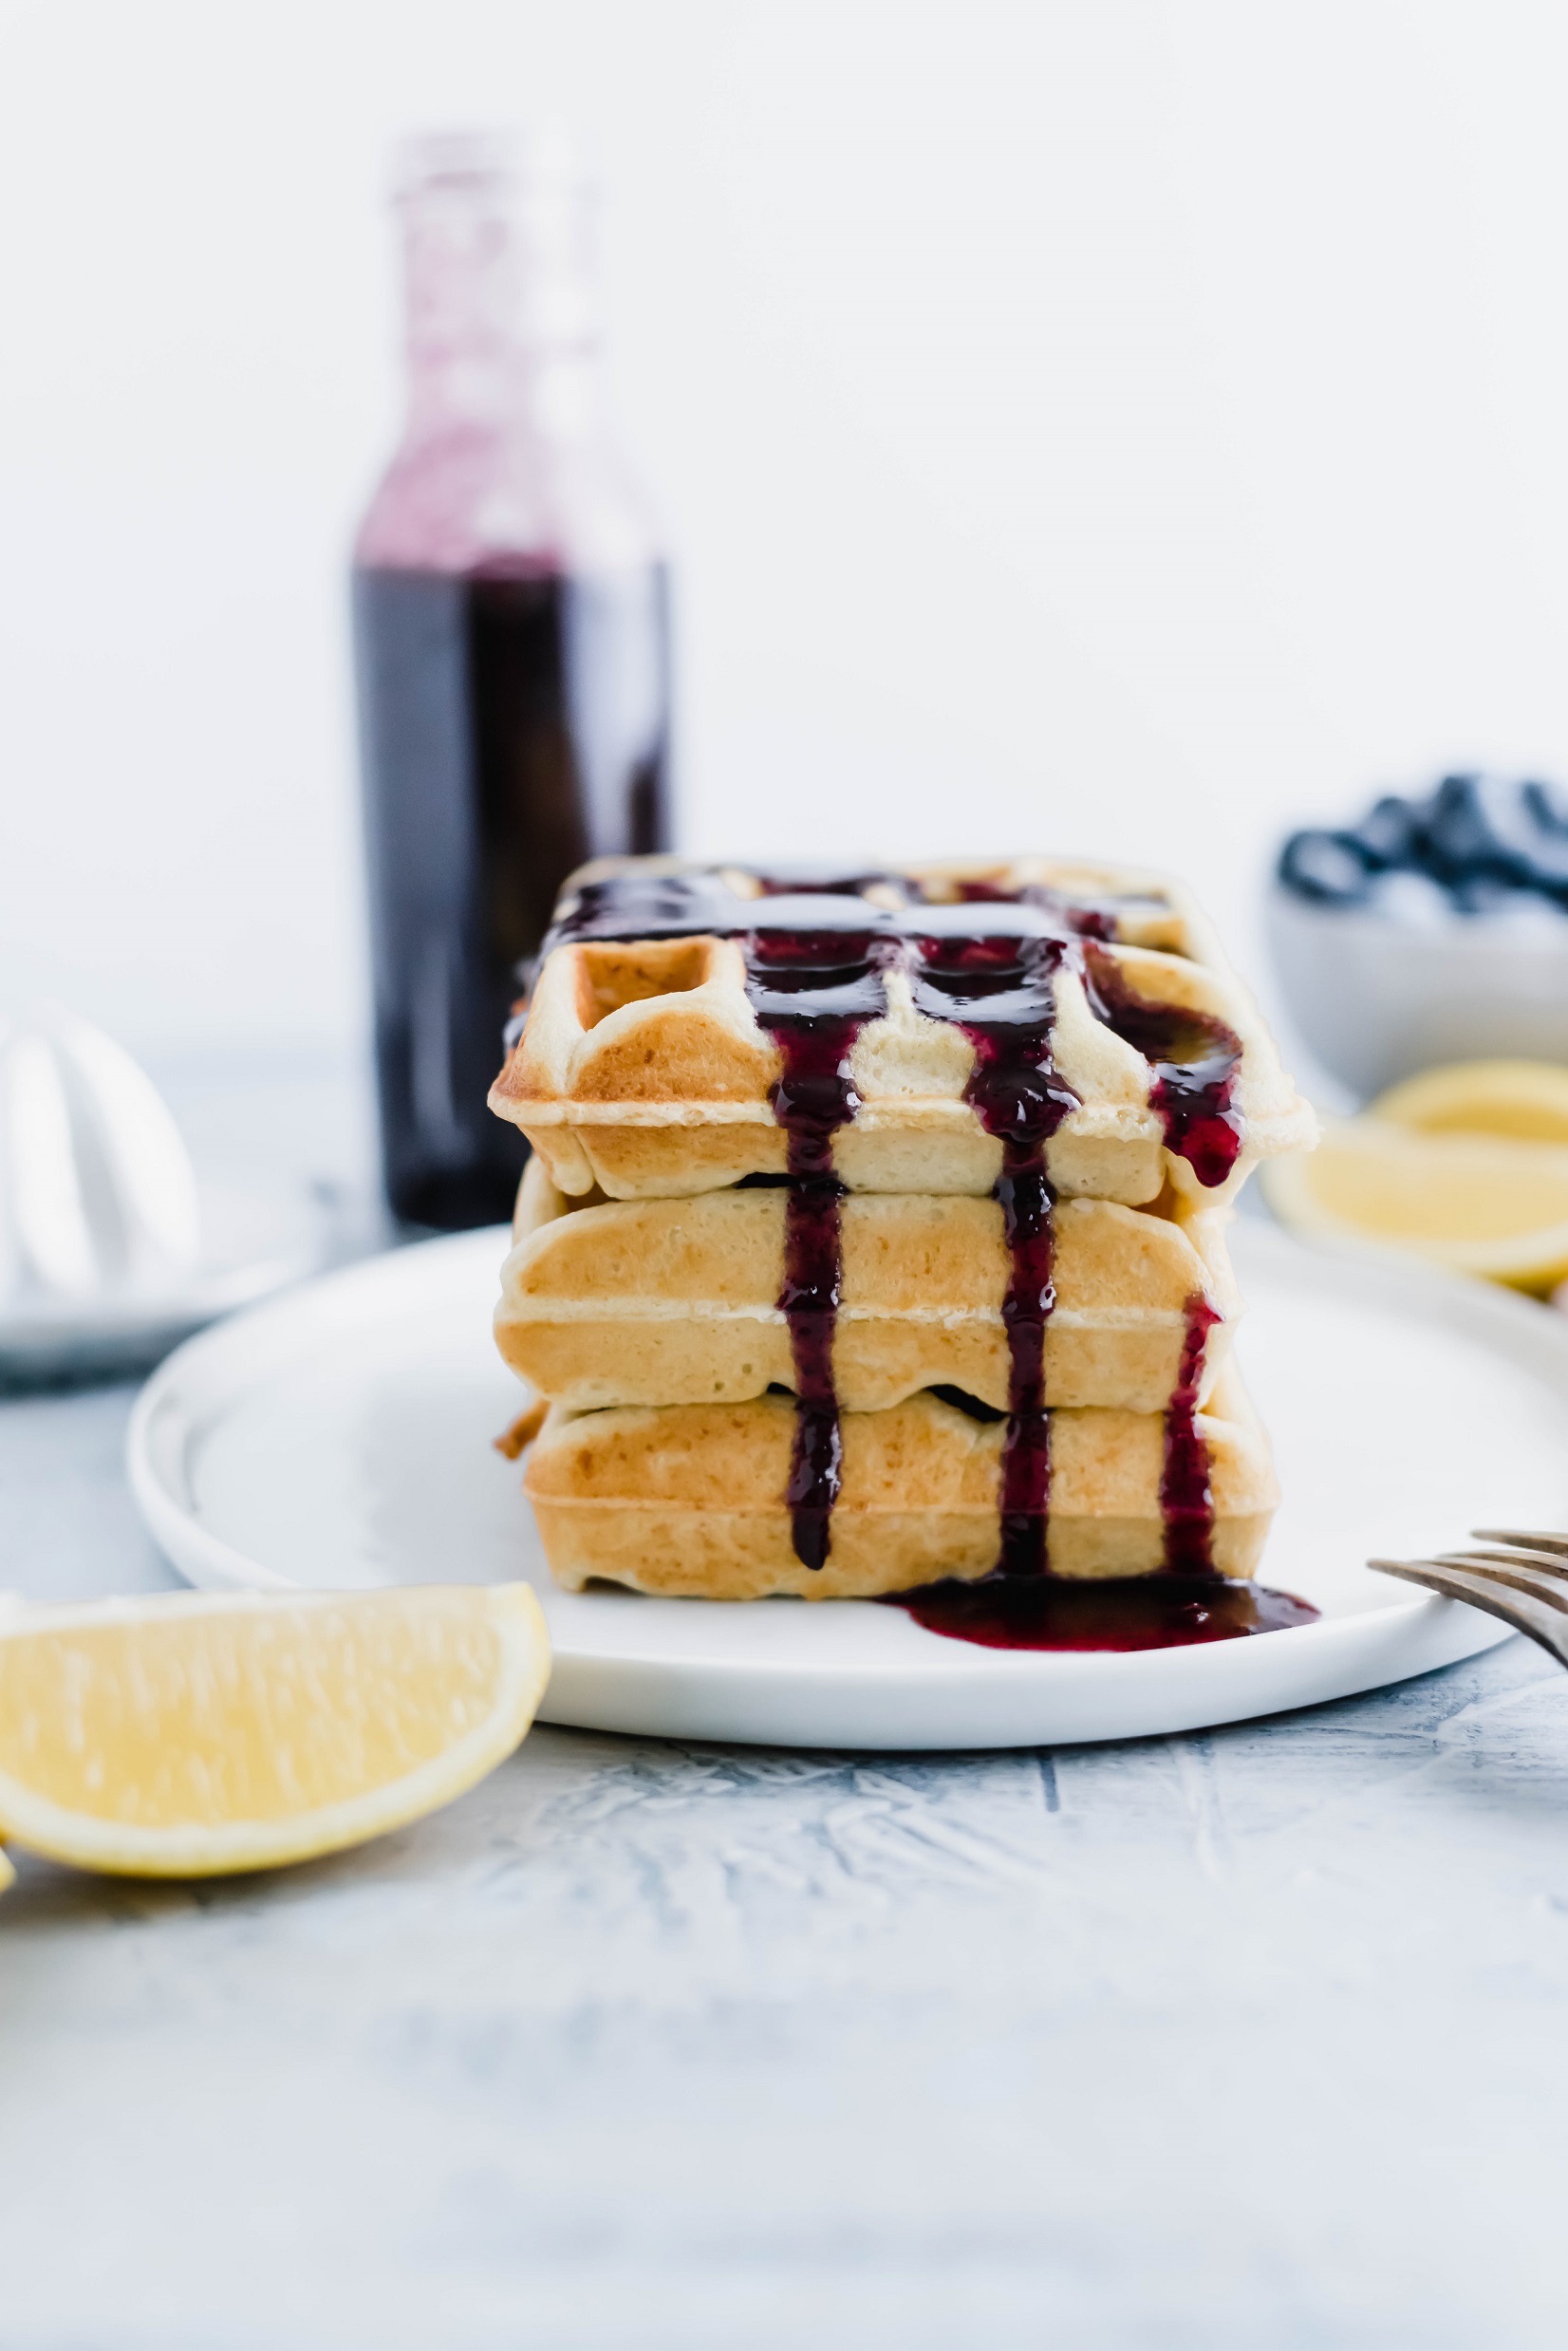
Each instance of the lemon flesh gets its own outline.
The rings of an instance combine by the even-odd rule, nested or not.
[[[418,1819],[471,1787],[514,1748],[532,1720],[549,1676],[550,1646],[538,1602],[526,1585],[293,1595],[183,1594],[17,1613],[0,1626],[0,1836],[55,1858],[118,1874],[181,1876],[270,1867],[339,1850]]]
[[[1461,1132],[1568,1146],[1568,1067],[1528,1060],[1487,1060],[1449,1065],[1420,1073],[1390,1090],[1370,1107],[1369,1116],[1424,1132]]]
[[[1413,1251],[1450,1268],[1541,1293],[1568,1275],[1568,1148],[1481,1135],[1414,1132],[1370,1117],[1326,1128],[1316,1154],[1275,1163],[1263,1172],[1266,1197],[1280,1221],[1316,1238],[1371,1241]]]

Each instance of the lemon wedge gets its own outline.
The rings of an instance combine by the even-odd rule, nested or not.
[[[1336,1125],[1327,1122],[1316,1152],[1273,1162],[1262,1172],[1267,1202],[1282,1222],[1314,1238],[1380,1243],[1412,1251],[1452,1269],[1541,1294],[1568,1275],[1568,1148],[1480,1134],[1417,1131],[1368,1117]]]
[[[1370,1106],[1369,1116],[1425,1132],[1459,1132],[1568,1146],[1568,1067],[1529,1060],[1484,1060],[1449,1065],[1420,1073],[1390,1090]]]
[[[431,1587],[326,1595],[185,1594],[20,1611],[0,1620],[0,1837],[77,1866],[134,1875],[196,1875],[271,1867],[334,1852],[412,1821],[467,1790],[513,1751],[531,1722],[549,1676],[550,1646],[538,1602],[525,1584],[486,1587]]]

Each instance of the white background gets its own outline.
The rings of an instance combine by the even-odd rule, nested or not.
[[[396,275],[383,196],[388,142],[409,127],[565,120],[586,135],[605,181],[607,294],[621,417],[667,519],[679,568],[682,823],[690,846],[806,852],[1071,847],[1171,863],[1195,876],[1251,957],[1260,880],[1281,825],[1469,758],[1568,772],[1568,349],[1564,289],[1566,18],[1553,6],[1040,0],[212,0],[0,4],[0,1005],[57,993],[148,1051],[356,1040],[365,1021],[344,575],[348,536],[398,425]]]

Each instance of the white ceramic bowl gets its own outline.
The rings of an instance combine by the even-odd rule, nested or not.
[[[1568,1063],[1568,918],[1527,924],[1507,917],[1456,916],[1428,925],[1404,923],[1374,911],[1320,906],[1276,887],[1267,908],[1270,943],[1285,1003],[1303,1039],[1323,1067],[1364,1098],[1420,1070],[1468,1059],[1517,1056]]]

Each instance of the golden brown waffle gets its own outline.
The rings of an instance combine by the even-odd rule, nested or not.
[[[532,1450],[526,1481],[556,1580],[574,1591],[595,1577],[666,1595],[748,1600],[780,1593],[819,1599],[877,1596],[950,1577],[969,1580],[990,1574],[997,1562],[999,1478],[1004,1422],[979,1419],[926,1392],[882,1411],[843,1414],[843,1476],[827,1564],[813,1572],[793,1554],[786,1492],[795,1417],[789,1398],[573,1414],[556,1407]],[[1059,1577],[1104,1577],[1153,1575],[1167,1562],[1167,1535],[1161,1506],[1166,1426],[1161,1416],[1090,1409],[1052,1413],[1048,1567]],[[1234,1373],[1223,1374],[1196,1427],[1208,1451],[1213,1511],[1211,1563],[1223,1575],[1245,1578],[1255,1568],[1279,1498],[1266,1446]]]
[[[526,1478],[554,1574],[570,1589],[596,1576],[651,1592],[719,1598],[873,1596],[954,1578],[1251,1574],[1277,1498],[1265,1443],[1225,1358],[1238,1304],[1223,1241],[1231,1202],[1257,1159],[1310,1143],[1315,1125],[1204,918],[1177,885],[1128,869],[1040,859],[887,869],[810,885],[663,858],[588,868],[568,886],[520,1030],[491,1098],[535,1144],[495,1323],[503,1354],[552,1402]]]
[[[741,939],[701,933],[637,939],[563,938],[546,956],[520,1036],[491,1093],[492,1109],[525,1130],[561,1191],[620,1198],[681,1196],[786,1170],[788,1143],[772,1107],[783,1070],[778,1045],[754,1014]],[[1232,1197],[1255,1161],[1311,1142],[1314,1119],[1284,1073],[1251,999],[1212,944],[1208,926],[1173,886],[1110,870],[1023,860],[1012,869],[1125,883],[1117,929],[1180,942],[1180,951],[1073,938],[1055,977],[1051,1048],[1055,1070],[1077,1102],[1046,1146],[1046,1170],[1057,1194],[1146,1204],[1167,1185]],[[920,929],[959,913],[974,931],[1021,920],[1015,905],[890,908],[885,902],[920,871],[868,882],[849,918],[905,926],[878,942],[878,1012],[863,1023],[847,1057],[859,1107],[833,1138],[833,1170],[849,1189],[986,1195],[999,1176],[1003,1149],[969,1098],[978,1053],[961,1019],[929,1017],[934,991],[922,985]],[[1223,1032],[1236,1047],[1226,1099],[1242,1130],[1241,1148],[1223,1181],[1204,1183],[1168,1137],[1158,1066],[1121,1034],[1104,999],[1118,993],[1137,1004],[1194,1017],[1173,1057],[1200,1062]],[[797,900],[715,896],[693,881],[688,922],[718,912],[737,923],[781,921]],[[606,888],[693,874],[675,861],[644,860],[609,868]],[[933,886],[956,887],[961,868],[924,868]],[[632,893],[624,919],[635,920],[644,902]]]
[[[777,1301],[785,1284],[785,1199],[783,1188],[724,1190],[683,1200],[644,1200],[574,1206],[533,1160],[525,1177],[495,1327],[504,1358],[544,1396],[575,1409],[744,1400],[793,1382],[790,1332]],[[849,1411],[875,1411],[926,1388],[952,1386],[1002,1411],[1008,1407],[1009,1352],[1001,1307],[1010,1271],[999,1203],[969,1197],[861,1194],[841,1203],[842,1288],[831,1354],[838,1402]],[[1223,1212],[1198,1210],[1177,1194],[1164,1216],[1083,1198],[1061,1203],[1055,1219],[1055,1307],[1045,1337],[1046,1404],[1160,1412],[1176,1386],[1191,1300],[1200,1297],[1223,1319],[1207,1347],[1203,1395],[1220,1368],[1239,1304],[1223,1244]]]

